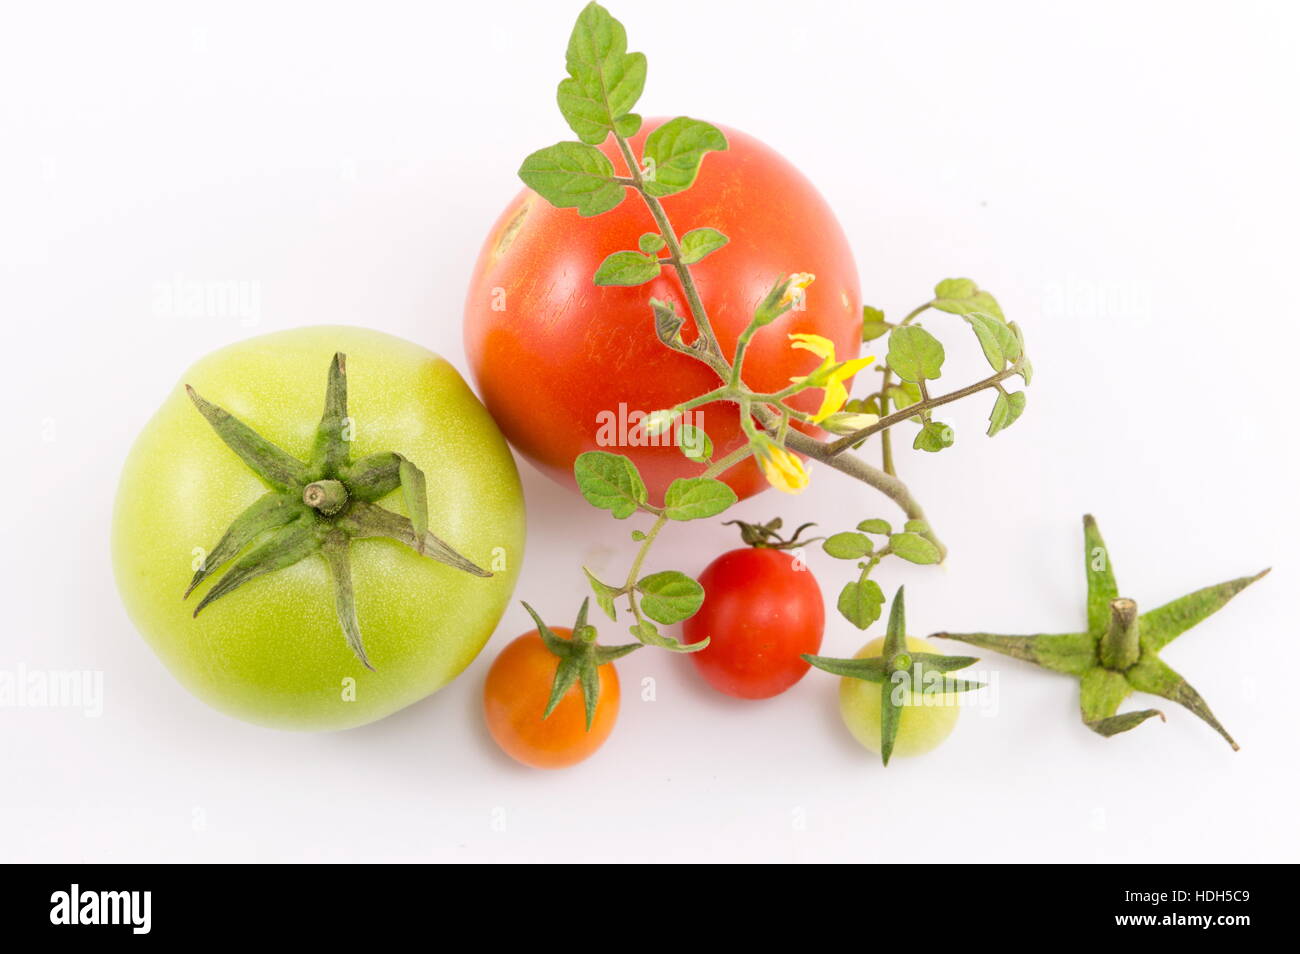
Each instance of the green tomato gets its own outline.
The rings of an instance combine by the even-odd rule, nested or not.
[[[172,674],[194,694],[224,712],[260,725],[299,730],[341,730],[382,718],[431,694],[463,671],[488,640],[509,601],[523,555],[525,520],[520,482],[510,450],[489,415],[450,363],[415,344],[371,330],[340,326],[297,329],[244,341],[210,354],[188,370],[170,396],[141,433],[125,462],[113,517],[112,550],[118,588],[131,619]],[[254,533],[217,568],[218,541],[251,506]],[[240,456],[238,448],[259,435],[290,457]],[[346,403],[331,419],[326,407],[327,388]],[[276,476],[275,462],[289,462],[292,477]],[[234,571],[244,580],[232,589],[223,575]],[[237,427],[224,411],[252,432],[218,430]]]
[[[923,754],[939,746],[953,731],[960,711],[958,693],[915,694],[907,692],[908,699],[901,712],[893,756],[907,756]],[[879,755],[881,748],[881,688],[879,684],[851,677],[842,677],[840,685],[840,707],[843,720],[854,737],[867,749]],[[941,653],[939,649],[921,638],[906,637],[907,650],[918,653]],[[881,637],[868,642],[853,658],[860,658],[881,656],[885,640]]]

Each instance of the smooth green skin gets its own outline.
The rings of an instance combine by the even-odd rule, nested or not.
[[[942,744],[954,729],[960,712],[958,693],[945,693],[927,700],[930,704],[906,704],[901,713],[893,757],[925,754]],[[860,744],[872,752],[879,754],[881,750],[881,684],[850,677],[841,677],[840,688],[841,715],[847,727]],[[885,639],[880,637],[865,644],[853,658],[868,658],[882,655]],[[935,646],[922,638],[906,637],[906,646],[911,652],[940,653]],[[941,698],[943,704],[933,704]]]
[[[113,518],[112,551],[118,587],[129,616],[174,676],[194,694],[223,712],[260,725],[293,730],[338,730],[370,723],[428,696],[461,673],[486,643],[509,602],[523,557],[525,518],[521,486],[512,456],[496,425],[452,365],[428,350],[396,337],[350,326],[320,326],[280,332],[241,342],[210,354],[188,370],[137,440],[124,465]],[[349,414],[354,423],[353,458],[387,450],[403,454],[426,472],[431,531],[494,576],[482,579],[436,562],[388,539],[357,540],[350,546],[360,628],[375,672],[367,671],[348,646],[335,613],[333,585],[322,555],[313,555],[286,569],[250,581],[191,617],[210,581],[182,600],[194,567],[194,548],[212,549],[231,521],[269,488],[220,440],[184,393],[185,382],[292,455],[307,459],[323,407],[327,369],[337,351],[347,354]],[[384,498],[381,505],[407,515],[400,489]]]

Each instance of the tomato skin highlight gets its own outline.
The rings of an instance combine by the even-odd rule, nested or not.
[[[924,754],[941,745],[953,731],[960,714],[960,706],[957,693],[942,693],[936,698],[943,704],[924,704],[920,701],[905,705],[901,713],[892,757],[906,757]],[[881,749],[881,685],[849,677],[841,677],[839,698],[842,717],[846,726],[857,741],[870,751],[879,754]],[[941,648],[923,639],[907,636],[905,645],[912,653],[942,653]],[[883,652],[884,636],[866,643],[854,657],[861,658],[878,656]]]
[[[573,209],[557,209],[526,189],[504,211],[484,244],[466,297],[464,331],[466,351],[480,395],[512,445],[549,476],[573,488],[572,462],[583,451],[605,449],[627,454],[639,468],[653,500],[659,500],[673,478],[699,475],[705,467],[685,459],[677,446],[627,446],[622,421],[626,414],[667,408],[715,388],[719,383],[714,372],[690,357],[670,351],[655,336],[649,297],[675,302],[679,315],[690,311],[674,270],[666,267],[653,281],[636,287],[596,287],[591,278],[609,253],[636,248],[639,235],[658,230],[640,197],[631,190],[616,210],[585,219]],[[722,350],[730,359],[738,336],[776,280],[796,272],[812,272],[817,279],[806,291],[806,310],[791,311],[754,338],[746,356],[745,379],[756,390],[777,391],[818,365],[814,355],[790,349],[789,332],[817,333],[833,341],[840,361],[860,354],[861,308],[858,277],[850,247],[830,207],[801,173],[768,146],[743,133],[723,127],[730,149],[706,154],[697,181],[688,190],[661,200],[679,238],[691,229],[710,225],[730,237],[728,244],[691,268]],[[735,405],[712,404],[701,409],[700,419],[720,458],[744,442]],[[721,477],[744,499],[768,486],[753,461],[745,461]],[[813,389],[793,401],[800,410],[817,411],[822,393]],[[626,169],[612,139],[602,147],[621,175]],[[647,134],[664,120],[647,120],[632,144],[639,151]],[[688,317],[683,338],[694,339],[694,324]]]
[[[170,672],[199,699],[236,718],[279,729],[325,731],[364,725],[418,701],[456,678],[486,643],[508,604],[523,557],[525,525],[521,485],[506,442],[457,371],[441,357],[409,341],[360,327],[326,326],[293,329],[248,339],[213,352],[190,367],[139,435],[123,466],[113,514],[112,553],[118,589],[131,620]],[[214,432],[184,393],[184,382],[299,459],[309,455],[322,411],[327,369],[336,351],[347,353],[349,415],[355,423],[352,456],[398,450],[426,472],[430,529],[482,567],[496,570],[491,578],[474,577],[385,539],[357,540],[350,549],[358,617],[374,672],[365,669],[348,646],[337,617],[334,588],[325,561],[319,554],[250,581],[192,617],[202,590],[182,599],[203,550],[213,548],[233,519],[268,490],[260,479]],[[399,490],[378,502],[405,513]]]
[[[699,672],[715,689],[737,698],[762,699],[778,695],[797,683],[811,668],[800,655],[819,653],[826,619],[822,593],[814,576],[788,552],[763,547],[746,547],[727,552],[712,562],[698,578],[706,593],[702,608],[683,624],[683,638],[689,643],[711,638],[708,647],[689,655]]]
[[[610,662],[599,667],[599,699],[590,730],[586,726],[584,701],[580,685],[575,682],[548,717],[543,718],[559,661],[543,642],[536,629],[515,638],[494,660],[484,685],[484,710],[488,731],[503,751],[520,763],[534,768],[549,769],[568,767],[586,759],[602,746],[612,731],[620,708],[620,684],[615,666]],[[573,635],[570,628],[550,627],[554,634],[567,640]]]

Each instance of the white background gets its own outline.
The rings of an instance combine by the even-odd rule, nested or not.
[[[519,185],[513,172],[528,151],[570,135],[552,102],[577,1],[561,3],[7,5],[0,26],[0,308],[5,328],[0,390],[5,426],[0,667],[103,671],[103,718],[62,710],[0,709],[4,860],[728,860],[1296,861],[1299,841],[1295,691],[1296,422],[1297,12],[1289,4],[670,2],[614,4],[650,65],[644,113],[687,112],[755,133],[800,166],[833,204],[857,252],[865,299],[898,317],[943,277],[968,274],[993,291],[1026,332],[1037,372],[1023,419],[994,440],[985,439],[986,398],[952,411],[959,443],[941,456],[903,453],[899,464],[953,552],[945,569],[887,567],[881,582],[908,585],[911,630],[1063,631],[1082,625],[1081,513],[1098,514],[1126,593],[1146,606],[1273,564],[1275,573],[1165,651],[1243,744],[1238,754],[1185,710],[1108,741],[1079,724],[1076,686],[1067,678],[1000,660],[996,716],[968,711],[942,750],[883,770],[839,725],[833,678],[813,674],[777,700],[747,705],[710,693],[685,661],[650,649],[621,662],[625,704],[614,737],[593,760],[549,775],[515,766],[490,743],[478,709],[483,677],[496,650],[528,626],[516,604],[481,657],[448,689],[379,724],[341,734],[291,735],[244,725],[209,709],[179,688],[132,629],[116,597],[107,552],[110,505],[125,448],[185,367],[207,351],[251,334],[312,323],[356,323],[403,335],[464,366],[460,328],[463,290],[482,236]],[[579,565],[626,566],[625,530],[521,464],[529,504],[529,553],[517,593],[565,623],[585,591]],[[801,499],[752,499],[740,515],[825,521],[891,513],[887,502],[825,470]],[[155,289],[177,280],[253,282],[261,300],[257,322],[155,315]],[[710,525],[666,535],[654,561],[695,571],[732,544],[730,530]],[[951,326],[949,374],[972,380],[982,362],[962,328]],[[825,650],[850,655],[863,637],[830,610]],[[846,569],[817,553],[814,566],[831,603]],[[645,677],[656,680],[655,702],[639,698]]]

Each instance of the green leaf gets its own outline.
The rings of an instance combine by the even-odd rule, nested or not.
[[[697,581],[678,571],[662,571],[642,578],[636,585],[642,595],[641,610],[653,620],[665,624],[675,623],[689,618],[697,612],[704,599],[704,590]]]
[[[894,325],[886,320],[882,310],[869,306],[863,306],[863,318],[862,341],[867,342],[880,337],[887,333]]]
[[[838,611],[859,629],[865,630],[880,617],[885,598],[882,590],[877,582],[868,578],[850,582],[842,589],[837,602]]]
[[[639,542],[643,541],[647,538],[647,534],[644,531],[638,530],[633,530],[631,534],[632,541]]]
[[[578,456],[574,466],[575,478],[581,493],[587,501],[598,508],[609,510],[617,519],[624,519],[636,511],[639,505],[647,501],[647,490],[634,464],[625,456],[602,451],[589,451]]]
[[[857,525],[857,529],[865,533],[870,533],[888,535],[892,533],[892,528],[888,521],[878,518],[864,519]]]
[[[706,432],[702,429],[689,424],[680,424],[678,428],[678,444],[684,456],[696,462],[708,462],[713,456],[714,448],[711,440]]]
[[[916,382],[938,378],[945,355],[942,344],[932,335],[919,326],[910,325],[895,328],[890,335],[887,362],[889,366],[898,376],[906,381]]]
[[[617,207],[625,197],[625,187],[614,180],[614,169],[609,159],[595,147],[575,142],[561,142],[531,154],[525,159],[518,172],[520,179],[556,208],[576,208],[581,216],[595,216]]]
[[[913,519],[908,519],[904,525],[904,530],[908,532],[921,533],[923,534],[928,532],[930,528],[927,522],[923,520]]]
[[[972,313],[964,316],[976,334],[986,358],[994,371],[1001,371],[1008,360],[1013,361],[1019,357],[1021,352],[1020,342],[1011,328],[1000,320],[983,313]]]
[[[929,540],[914,532],[905,532],[892,535],[890,539],[890,546],[893,553],[903,559],[915,564],[931,564],[940,563],[941,555],[937,546]]]
[[[647,232],[640,236],[638,242],[638,246],[642,252],[648,255],[653,255],[664,248],[666,246],[666,242],[660,234],[652,232]]]
[[[944,279],[936,285],[934,291],[936,300],[961,300],[970,298],[978,291],[978,287],[974,281],[966,278]]]
[[[728,485],[716,479],[704,477],[674,479],[666,491],[664,501],[664,516],[672,520],[685,521],[708,518],[722,513],[738,500],[737,495]]]
[[[659,259],[636,251],[620,251],[611,254],[604,259],[593,278],[594,284],[601,286],[633,286],[640,285],[652,280],[658,276],[662,267]]]
[[[974,313],[982,313],[1004,322],[1005,317],[997,301],[990,293],[980,290],[973,280],[961,278],[942,281],[935,288],[935,299],[931,307],[953,314],[966,315]]]
[[[1027,358],[1022,358],[1017,373],[1022,377],[1023,381],[1026,386],[1030,385],[1033,372],[1033,367],[1031,361]]]
[[[601,581],[588,569],[584,566],[583,571],[587,578],[595,596],[598,605],[612,621],[617,619],[616,609],[614,600],[617,593],[617,589]]]
[[[696,652],[706,648],[710,642],[709,638],[687,644],[661,634],[656,626],[650,620],[641,620],[628,631],[643,644],[656,646],[673,652],[686,653]]]
[[[938,421],[931,421],[924,424],[914,440],[914,449],[930,452],[938,452],[952,445],[955,440],[955,434],[950,426]]]
[[[992,436],[1009,426],[1017,420],[1023,411],[1026,403],[1026,397],[1023,391],[1010,393],[999,390],[990,417],[990,424],[987,432],[988,436]]]
[[[590,2],[581,12],[571,34],[566,56],[566,67],[570,76],[559,84],[556,101],[567,122],[583,142],[599,146],[613,130],[626,137],[633,135],[640,127],[640,117],[630,113],[643,91],[646,75],[646,59],[643,53],[627,53],[627,40],[625,28],[602,7]]]
[[[725,151],[728,147],[724,134],[711,124],[685,117],[678,117],[663,124],[650,133],[645,142],[643,158],[649,161],[644,188],[652,195],[662,197],[682,191],[692,185],[698,173],[705,151]]]
[[[825,540],[822,545],[825,552],[836,559],[855,560],[870,554],[874,548],[871,540],[862,533],[848,531],[834,534]]]
[[[719,231],[709,227],[701,227],[686,232],[682,237],[680,243],[682,253],[681,260],[684,264],[694,264],[728,243],[728,237]]]
[[[917,384],[909,382],[905,382],[899,385],[892,385],[886,391],[887,398],[892,401],[896,409],[901,410],[920,402],[921,398],[920,390]],[[915,415],[912,420],[920,420]]]

